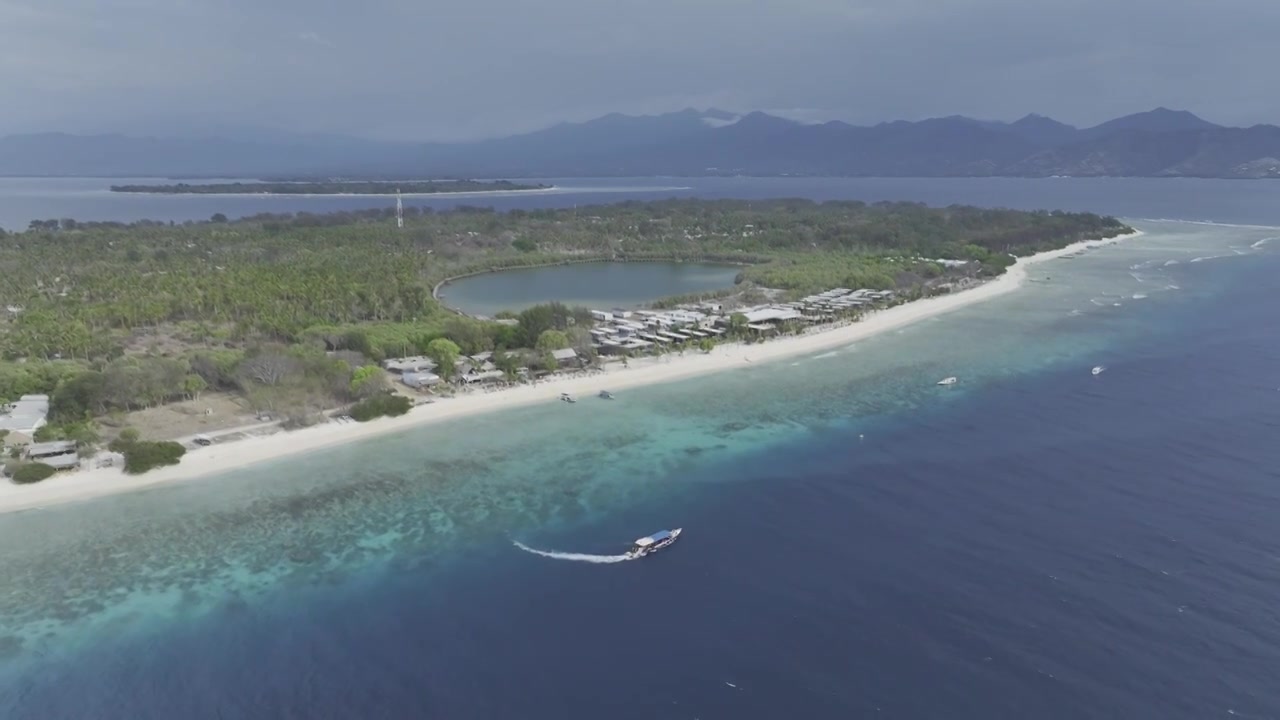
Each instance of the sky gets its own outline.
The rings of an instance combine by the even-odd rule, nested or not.
[[[1081,126],[1160,106],[1189,110],[1224,125],[1280,124],[1280,95],[1274,94],[1275,38],[1280,36],[1280,1],[1220,0],[1212,4],[1156,0],[405,0],[0,0],[0,134],[49,131],[182,135],[245,126],[401,140],[460,140],[504,135],[615,112],[654,113],[693,107],[745,111],[758,109],[804,120],[839,119],[860,124],[958,114],[1008,121],[1032,111]]]

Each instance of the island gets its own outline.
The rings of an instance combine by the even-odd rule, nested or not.
[[[742,362],[745,345],[757,361],[855,340],[1018,287],[1027,257],[1066,252],[1133,232],[1117,219],[1089,213],[1036,212],[896,203],[704,200],[693,199],[505,212],[465,206],[443,212],[405,207],[402,228],[392,207],[317,215],[266,214],[230,221],[220,215],[201,223],[36,221],[24,232],[0,234],[0,420],[10,478],[42,482],[55,468],[115,472],[133,467],[178,473],[175,462],[200,473],[361,435],[341,424],[392,416],[382,427],[542,401],[546,379],[583,393],[725,369]],[[636,311],[546,304],[484,319],[459,314],[437,299],[435,289],[461,275],[554,264],[659,261],[731,262],[742,268],[733,286],[694,297],[668,298]],[[203,446],[298,429],[278,443],[252,443],[253,452],[202,453]]]
[[[487,181],[465,180],[356,180],[335,179],[331,180],[301,180],[190,184],[184,182],[162,185],[110,185],[111,192],[130,193],[223,195],[234,194],[297,195],[408,195],[499,192],[549,190],[553,186],[542,184],[520,184],[505,180]]]

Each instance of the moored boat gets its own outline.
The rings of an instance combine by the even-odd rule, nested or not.
[[[937,382],[937,385],[944,385],[942,386],[953,385],[959,381],[957,377],[952,376],[943,379]]]
[[[614,399],[614,395],[610,392],[606,390],[601,390],[598,396],[603,399]]]
[[[674,543],[681,533],[683,528],[675,528],[677,529],[660,531],[650,536],[640,538],[635,541],[632,547],[627,551],[626,555],[632,558],[642,557],[662,549]]]
[[[569,393],[565,392],[560,395],[559,399],[564,402],[571,403],[575,403],[576,399]]]

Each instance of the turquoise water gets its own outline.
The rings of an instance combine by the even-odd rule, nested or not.
[[[1194,259],[1254,251],[1249,245],[1275,231],[1147,222],[1145,238],[1036,268],[1028,285],[1018,293],[832,351],[629,392],[614,402],[552,403],[422,428],[214,478],[6,517],[0,524],[0,567],[5,568],[9,592],[0,598],[6,646],[20,655],[118,633],[153,630],[172,620],[269,595],[281,587],[348,582],[361,573],[445,563],[460,544],[493,541],[509,534],[529,538],[624,508],[667,502],[684,490],[683,478],[742,454],[758,453],[833,426],[871,428],[898,414],[962,398],[1004,378],[1072,364],[1085,368],[1108,362],[1113,346],[1136,334],[1160,332],[1145,307],[1193,302],[1201,289],[1181,276]],[[952,374],[963,378],[957,387],[937,388],[935,380]]]
[[[737,266],[695,263],[649,262],[591,263],[511,270],[462,278],[441,288],[441,298],[447,305],[472,315],[491,316],[503,310],[518,311],[533,305],[555,301],[594,309],[633,308],[660,298],[706,292],[732,287],[741,268]]]
[[[170,642],[207,646],[220,628],[251,626],[261,639],[332,607],[349,614],[376,597],[407,593],[426,609],[474,586],[488,567],[509,574],[509,593],[547,593],[576,570],[514,550],[509,541],[582,552],[617,553],[633,537],[767,490],[739,485],[745,467],[771,468],[767,484],[784,487],[791,479],[780,461],[798,448],[828,442],[869,453],[908,421],[926,424],[920,443],[981,421],[947,413],[991,392],[1056,372],[1087,375],[1091,366],[1133,363],[1137,346],[1178,335],[1185,315],[1233,287],[1232,268],[1257,260],[1276,230],[1142,221],[1145,238],[1038,266],[1024,290],[850,346],[711,376],[627,391],[612,402],[549,403],[410,431],[214,478],[0,518],[0,564],[6,587],[0,598],[0,700],[16,703],[17,688],[33,688],[105,658],[126,668],[142,654],[170,652]],[[782,508],[775,508],[777,527],[804,534]],[[933,384],[948,374],[961,377],[960,385],[944,389]],[[1087,438],[1088,428],[1057,428]]]

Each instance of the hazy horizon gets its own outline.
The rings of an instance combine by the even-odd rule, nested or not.
[[[511,1],[428,7],[402,0],[372,0],[359,6],[195,0],[0,0],[0,135],[35,132],[173,134],[240,126],[407,141],[454,141],[508,135],[609,114],[654,114],[689,107],[753,110],[809,121],[837,119],[861,125],[953,115],[1012,120],[1033,111],[1079,127],[1160,106],[1187,109],[1223,125],[1248,126],[1280,119],[1280,101],[1256,90],[1268,86],[1271,41],[1280,26],[1280,5],[1260,0],[1227,0],[1213,7],[1169,5],[1155,0],[1088,0],[1068,5],[1002,0],[913,0],[891,3],[763,0],[748,11],[726,0],[660,0],[642,6],[565,0],[533,5]]]
[[[886,118],[871,122],[859,123],[840,117],[807,117],[803,114],[784,110],[757,109],[735,110],[707,106],[675,108],[647,113],[620,113],[615,111],[579,120],[559,120],[547,125],[501,134],[468,138],[379,138],[357,133],[323,132],[272,126],[228,123],[213,125],[176,126],[168,131],[155,131],[120,129],[78,132],[54,128],[33,131],[0,134],[4,137],[50,134],[63,134],[77,136],[121,136],[167,138],[222,138],[244,140],[274,140],[303,138],[321,140],[359,140],[375,142],[422,143],[464,143],[509,137],[547,129],[566,123],[583,123],[618,114],[634,117],[652,117],[689,111],[707,113],[719,111],[736,115],[734,120],[722,122],[708,122],[708,128],[731,124],[747,114],[759,112],[808,125],[815,125],[835,121],[864,126],[901,121],[916,122],[962,116],[957,113],[914,118]],[[963,116],[973,121],[1011,124],[1029,115],[1036,115],[1065,123],[1082,130],[1095,126],[1075,124],[1034,110],[1014,117],[985,117]],[[1101,119],[1097,125],[1121,117],[1159,110],[1188,112],[1208,122],[1228,126],[1192,109],[1159,107],[1136,109],[1130,113]],[[1252,124],[1276,124],[1267,120]]]

